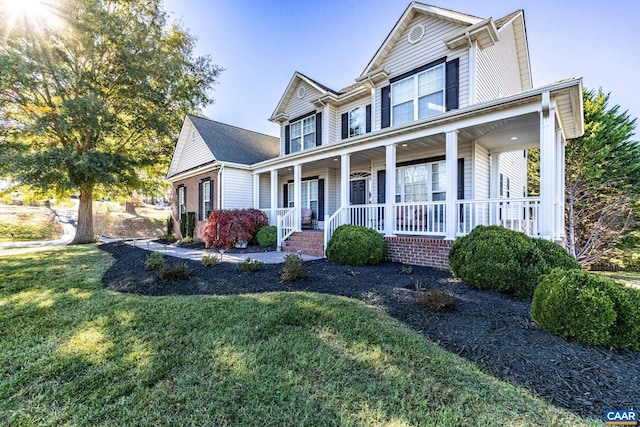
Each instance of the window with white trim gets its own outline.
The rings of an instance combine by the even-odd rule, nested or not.
[[[396,82],[391,85],[391,104],[392,112],[391,117],[393,126],[406,123],[431,116],[445,111],[445,64],[441,64]]]
[[[313,218],[318,218],[318,179],[301,181],[301,208],[307,208],[313,210]],[[295,206],[294,201],[294,183],[288,183],[288,207],[291,208]]]
[[[314,115],[302,119],[290,124],[290,152],[292,153],[312,148],[316,146],[316,117]]]
[[[208,219],[208,217],[213,208],[211,197],[211,180],[207,180],[202,182],[202,212],[204,215],[204,219]]]
[[[435,201],[442,201],[446,199],[446,161],[429,163],[400,167],[396,168],[396,202],[412,202]]]
[[[180,217],[182,214],[186,214],[186,202],[185,191],[185,187],[179,187],[178,190],[178,213]]]
[[[366,130],[366,111],[365,107],[361,106],[353,109],[349,112],[349,137],[352,137],[360,135],[365,134]]]

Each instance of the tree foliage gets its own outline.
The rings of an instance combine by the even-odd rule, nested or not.
[[[626,111],[622,112],[618,105],[608,108],[609,95],[601,91],[584,90],[584,110],[585,132],[582,137],[568,141],[566,148],[566,221],[569,252],[584,265],[590,264],[609,252],[613,247],[633,226],[634,204],[640,197],[640,144],[631,140],[635,127],[635,119],[631,119]]]
[[[0,10],[0,118],[2,149],[0,153],[0,174],[59,195],[80,191],[76,244],[94,241],[92,203],[95,191],[125,191],[142,186],[142,182],[156,179],[164,174],[180,124],[185,114],[211,102],[208,94],[221,70],[208,56],[196,57],[193,52],[195,40],[186,30],[169,23],[160,0],[131,1],[78,0],[58,3],[55,23],[21,20],[8,16],[8,10]]]

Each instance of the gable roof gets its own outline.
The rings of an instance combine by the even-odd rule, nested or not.
[[[188,115],[188,117],[211,151],[216,160],[220,162],[229,162],[250,165],[279,155],[280,149],[280,142],[278,138],[271,136],[204,118],[192,115]]]
[[[417,14],[422,14],[432,16],[436,18],[466,26],[476,25],[484,20],[478,17],[414,1],[410,3],[405,11],[396,23],[391,31],[365,68],[361,75],[361,77],[366,75],[375,69],[379,68],[385,57],[406,28]]]
[[[186,115],[184,128],[189,121],[200,136],[213,157],[214,162],[243,164],[249,165],[280,156],[280,142],[279,138],[248,130],[194,115]],[[179,137],[168,174],[168,179],[185,171],[186,170],[177,170],[180,159],[185,150],[186,138]],[[211,156],[200,158],[201,162],[197,167],[212,163]]]

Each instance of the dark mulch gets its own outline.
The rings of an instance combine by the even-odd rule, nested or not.
[[[190,280],[171,283],[158,281],[157,272],[144,270],[143,263],[149,252],[120,243],[100,245],[101,249],[112,254],[117,261],[103,277],[103,284],[111,290],[148,295],[204,294],[221,295],[279,291],[308,291],[353,297],[380,308],[392,316],[406,323],[430,340],[448,350],[477,363],[497,377],[523,387],[544,398],[579,415],[602,419],[605,409],[640,408],[640,352],[612,350],[569,343],[538,328],[529,316],[530,300],[519,300],[493,291],[477,290],[451,278],[448,272],[426,267],[414,267],[411,275],[400,274],[401,264],[392,263],[363,267],[345,267],[323,260],[306,262],[307,277],[294,283],[280,283],[280,265],[265,265],[262,270],[254,273],[240,273],[234,264],[222,263],[212,268],[205,268],[198,262],[186,261],[192,273]],[[416,303],[417,287],[422,290],[439,289],[450,291],[455,301],[455,307],[452,311],[432,313]]]
[[[245,248],[238,248],[234,247],[224,251],[224,253],[237,254],[242,254],[247,253],[247,254],[259,252],[271,252],[276,251],[276,247],[264,247],[256,245],[249,245]],[[220,251],[218,249],[206,248],[204,242],[200,241],[196,241],[189,243],[181,243],[177,245],[181,248],[200,250],[207,250],[213,253],[217,253]],[[175,245],[176,243],[161,239],[153,240],[158,243],[165,244]]]

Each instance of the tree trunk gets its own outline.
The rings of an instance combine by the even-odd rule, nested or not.
[[[94,232],[93,221],[93,185],[88,184],[81,186],[80,191],[77,226],[76,234],[71,244],[82,244],[93,243],[97,240]]]

